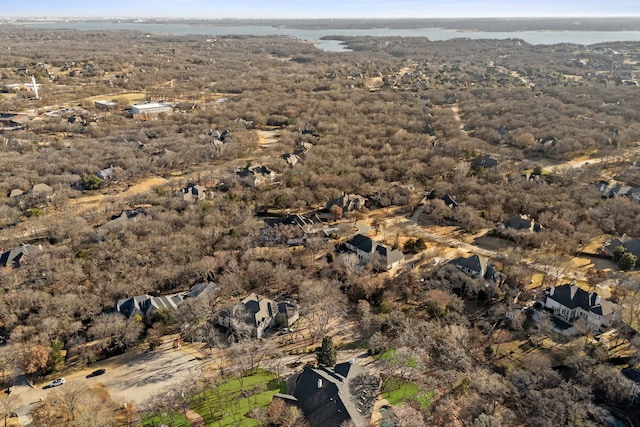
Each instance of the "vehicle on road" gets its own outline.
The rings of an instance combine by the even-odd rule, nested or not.
[[[284,335],[292,333],[294,331],[290,328],[284,328],[280,331],[280,335]]]
[[[63,378],[57,378],[59,379],[54,379],[49,385],[49,387],[56,387],[65,384],[65,379]]]
[[[107,371],[104,369],[97,369],[86,376],[86,378],[91,378],[102,375]]]

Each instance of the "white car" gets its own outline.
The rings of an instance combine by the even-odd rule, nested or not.
[[[63,378],[60,378],[52,380],[49,386],[51,387],[55,387],[63,385],[65,383],[65,379]]]

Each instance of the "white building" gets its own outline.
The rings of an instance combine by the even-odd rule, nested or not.
[[[604,300],[595,292],[588,292],[575,285],[564,284],[560,286],[550,288],[548,295],[545,302],[545,307],[551,309],[555,315],[570,323],[581,318],[586,318],[587,322],[591,328],[596,330],[603,326],[607,326],[611,324],[613,313],[617,306],[610,301]]]
[[[131,113],[134,117],[137,115],[153,115],[163,113],[169,113],[173,111],[172,105],[165,103],[146,103],[142,104],[136,104],[131,106]]]

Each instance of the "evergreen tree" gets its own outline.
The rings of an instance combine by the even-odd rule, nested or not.
[[[320,365],[327,366],[334,366],[336,363],[336,350],[331,336],[325,336],[323,339],[322,344],[320,348],[317,352],[317,360]]]

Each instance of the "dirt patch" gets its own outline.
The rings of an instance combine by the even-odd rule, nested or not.
[[[260,146],[271,145],[276,143],[279,139],[279,134],[277,130],[257,130],[255,131],[258,136],[258,143]]]

